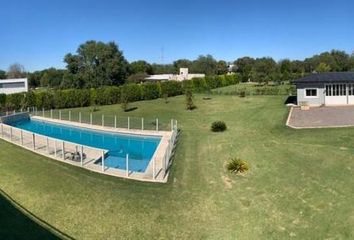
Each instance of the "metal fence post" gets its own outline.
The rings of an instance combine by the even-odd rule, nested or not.
[[[92,111],[90,114],[90,123],[92,126]]]
[[[44,117],[44,108],[42,108],[42,117]]]
[[[35,151],[35,144],[36,146],[35,141],[35,134],[32,134],[33,148]]]
[[[171,131],[173,131],[173,119],[171,119]]]
[[[51,118],[53,118],[53,109],[51,109],[50,112]]]
[[[69,121],[71,121],[71,111],[69,111]]]
[[[104,127],[104,115],[102,113],[102,127]]]
[[[79,112],[79,123],[81,123],[81,112]]]
[[[12,127],[10,127],[10,141],[12,141]]]
[[[128,127],[127,125],[129,131],[130,129],[130,117],[128,117],[127,121],[128,119]]]
[[[114,128],[117,128],[117,116],[115,114],[114,123]]]
[[[81,166],[83,166],[83,147],[81,144],[80,154]]]
[[[61,110],[59,110],[59,120],[61,120]]]
[[[1,122],[1,136],[4,137],[3,124]]]
[[[155,160],[155,156],[153,159],[153,180],[157,179],[156,178],[155,173],[155,167],[156,165]]]
[[[23,131],[21,128],[20,132],[21,144],[23,147]]]
[[[35,111],[35,115],[38,116],[38,108],[36,106]]]
[[[141,121],[142,126],[141,127],[142,132],[144,129],[144,118],[142,118]]]
[[[104,163],[105,160],[104,151],[102,151],[102,172],[104,172],[105,168],[105,161]]]
[[[65,144],[63,140],[62,143],[62,159],[65,160]]]
[[[129,177],[129,154],[126,154],[126,177]]]
[[[49,146],[49,139],[47,136],[46,141],[46,146],[48,155],[50,155]]]
[[[156,131],[159,131],[159,125],[158,127],[159,121],[158,123],[158,118],[156,118]]]
[[[57,149],[56,140],[54,140],[54,156],[57,157]]]

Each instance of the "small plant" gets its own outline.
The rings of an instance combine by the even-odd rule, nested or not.
[[[220,121],[216,121],[212,123],[211,127],[211,131],[216,132],[221,132],[226,130],[227,128],[226,124],[224,123],[226,122]]]
[[[127,95],[123,93],[121,95],[121,106],[124,112],[127,112],[129,108],[129,99]]]
[[[188,90],[186,92],[186,109],[188,110],[192,110],[196,108],[196,106],[194,104],[193,99],[193,95],[192,91]]]
[[[91,111],[91,112],[95,112],[99,111],[99,109],[97,105],[96,104],[92,106]]]
[[[238,174],[236,173],[242,173],[248,171],[250,167],[249,168],[249,164],[245,161],[238,158],[231,158],[227,164],[227,170],[228,170],[232,173]]]
[[[165,93],[163,94],[163,98],[166,104],[168,103],[168,95],[169,94]]]
[[[239,97],[243,98],[246,97],[246,92],[244,90],[239,93]]]

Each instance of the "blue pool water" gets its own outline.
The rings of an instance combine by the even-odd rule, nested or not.
[[[129,154],[129,171],[144,172],[149,163],[160,141],[161,137],[152,137],[150,136],[146,137],[131,135],[127,135],[81,128],[62,124],[56,124],[44,121],[35,120],[31,119],[27,119],[11,123],[9,124],[15,127],[50,137],[96,148],[104,149],[109,151],[105,158],[105,166],[122,169],[126,169],[126,154]],[[97,161],[96,163],[101,165],[101,161]]]

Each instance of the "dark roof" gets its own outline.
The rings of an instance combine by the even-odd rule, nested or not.
[[[301,78],[293,81],[294,84],[301,83],[305,83],[309,82],[313,83],[332,82],[354,82],[354,72],[328,72],[324,73],[314,73]]]

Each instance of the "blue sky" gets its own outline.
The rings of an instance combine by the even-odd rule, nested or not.
[[[64,68],[63,58],[67,52],[75,52],[79,44],[88,40],[115,41],[129,61],[141,59],[158,63],[168,63],[180,58],[194,59],[201,54],[211,54],[217,59],[232,61],[241,56],[250,56],[255,57],[270,56],[278,60],[283,58],[302,59],[313,54],[333,49],[340,49],[351,53],[354,49],[354,0],[269,0],[265,1],[257,0],[188,0],[151,0],[147,1],[139,0],[120,1],[66,0],[57,1],[41,0],[24,0],[8,1],[2,0],[0,19],[0,69],[7,69],[11,63],[18,62],[24,65],[26,69],[31,71],[51,67]],[[163,61],[161,55],[162,47],[164,54]]]

